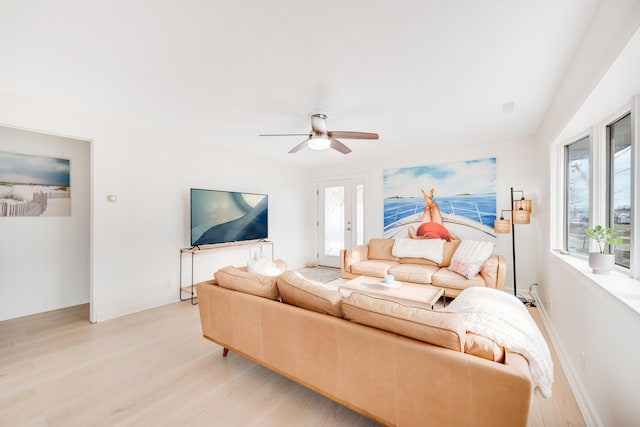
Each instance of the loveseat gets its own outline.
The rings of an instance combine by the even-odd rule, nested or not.
[[[226,356],[229,350],[255,362],[384,425],[397,426],[526,426],[534,386],[527,359],[482,336],[467,332],[460,314],[409,307],[355,292],[345,297],[338,291],[307,280],[296,272],[288,271],[276,278],[247,273],[234,267],[227,267],[215,273],[215,279],[196,284],[203,336],[224,348],[222,355]]]
[[[370,239],[369,243],[341,251],[341,274],[343,278],[349,279],[361,276],[383,277],[387,274],[391,274],[399,281],[437,286],[444,289],[444,296],[455,297],[463,290],[470,287],[481,286],[503,290],[506,276],[506,264],[504,256],[487,253],[488,257],[484,260],[480,259],[477,274],[473,271],[466,276],[450,269],[452,260],[458,251],[461,241],[446,242],[438,239],[415,240],[407,239],[380,239]],[[465,242],[471,245],[478,244],[490,248],[486,242]]]

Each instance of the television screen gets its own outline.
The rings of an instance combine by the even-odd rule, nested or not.
[[[190,197],[191,219],[191,245],[194,246],[264,239],[268,239],[268,195],[260,194],[198,189],[192,188]]]

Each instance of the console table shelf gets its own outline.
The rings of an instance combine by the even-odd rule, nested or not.
[[[271,247],[271,257],[273,260],[273,242],[266,240],[241,242],[211,245],[205,245],[180,249],[180,276],[179,281],[180,301],[190,301],[192,305],[197,305],[197,297],[194,279],[194,260],[196,255],[205,254],[210,254],[215,251],[226,250],[245,247],[250,249],[252,247],[259,247],[262,253],[262,246],[266,245]],[[190,284],[183,284],[183,255],[187,254],[191,256],[191,269]],[[247,257],[244,262],[249,258]]]

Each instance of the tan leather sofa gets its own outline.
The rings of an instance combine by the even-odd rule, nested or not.
[[[197,289],[203,336],[224,348],[223,357],[230,350],[329,398],[384,425],[395,426],[446,426],[505,427],[526,426],[533,389],[529,368],[525,357],[501,348],[478,353],[478,346],[488,348],[480,337],[466,333],[456,313],[441,313],[423,309],[409,308],[407,319],[394,318],[397,307],[383,307],[386,303],[355,293],[343,299],[325,290],[313,291],[313,287],[287,272],[275,279],[251,278],[243,273],[233,273],[230,284],[212,280],[199,283]],[[215,274],[220,281],[224,276]]]
[[[506,276],[506,263],[503,255],[491,255],[484,263],[479,273],[470,279],[448,269],[452,258],[460,242],[458,241],[444,243],[442,262],[436,263],[428,259],[416,257],[406,257],[400,258],[393,255],[392,250],[394,243],[394,239],[371,239],[369,243],[341,251],[341,273],[343,278],[354,278],[362,275],[382,278],[386,274],[393,274],[396,280],[413,283],[433,285],[444,289],[446,297],[455,297],[464,289],[474,286],[483,286],[503,290]]]

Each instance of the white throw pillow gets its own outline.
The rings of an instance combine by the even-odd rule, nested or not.
[[[277,276],[282,273],[275,263],[268,258],[263,256],[264,257],[257,257],[248,261],[247,266],[247,272],[260,274],[268,276]]]
[[[392,255],[399,258],[407,257],[414,258],[424,258],[432,261],[438,264],[442,263],[443,258],[444,246],[445,241],[441,239],[417,239],[402,238],[395,240],[392,250]]]
[[[470,279],[479,273],[484,262],[491,256],[495,244],[492,242],[466,240],[462,240],[452,258],[451,263],[448,269],[464,276]]]

